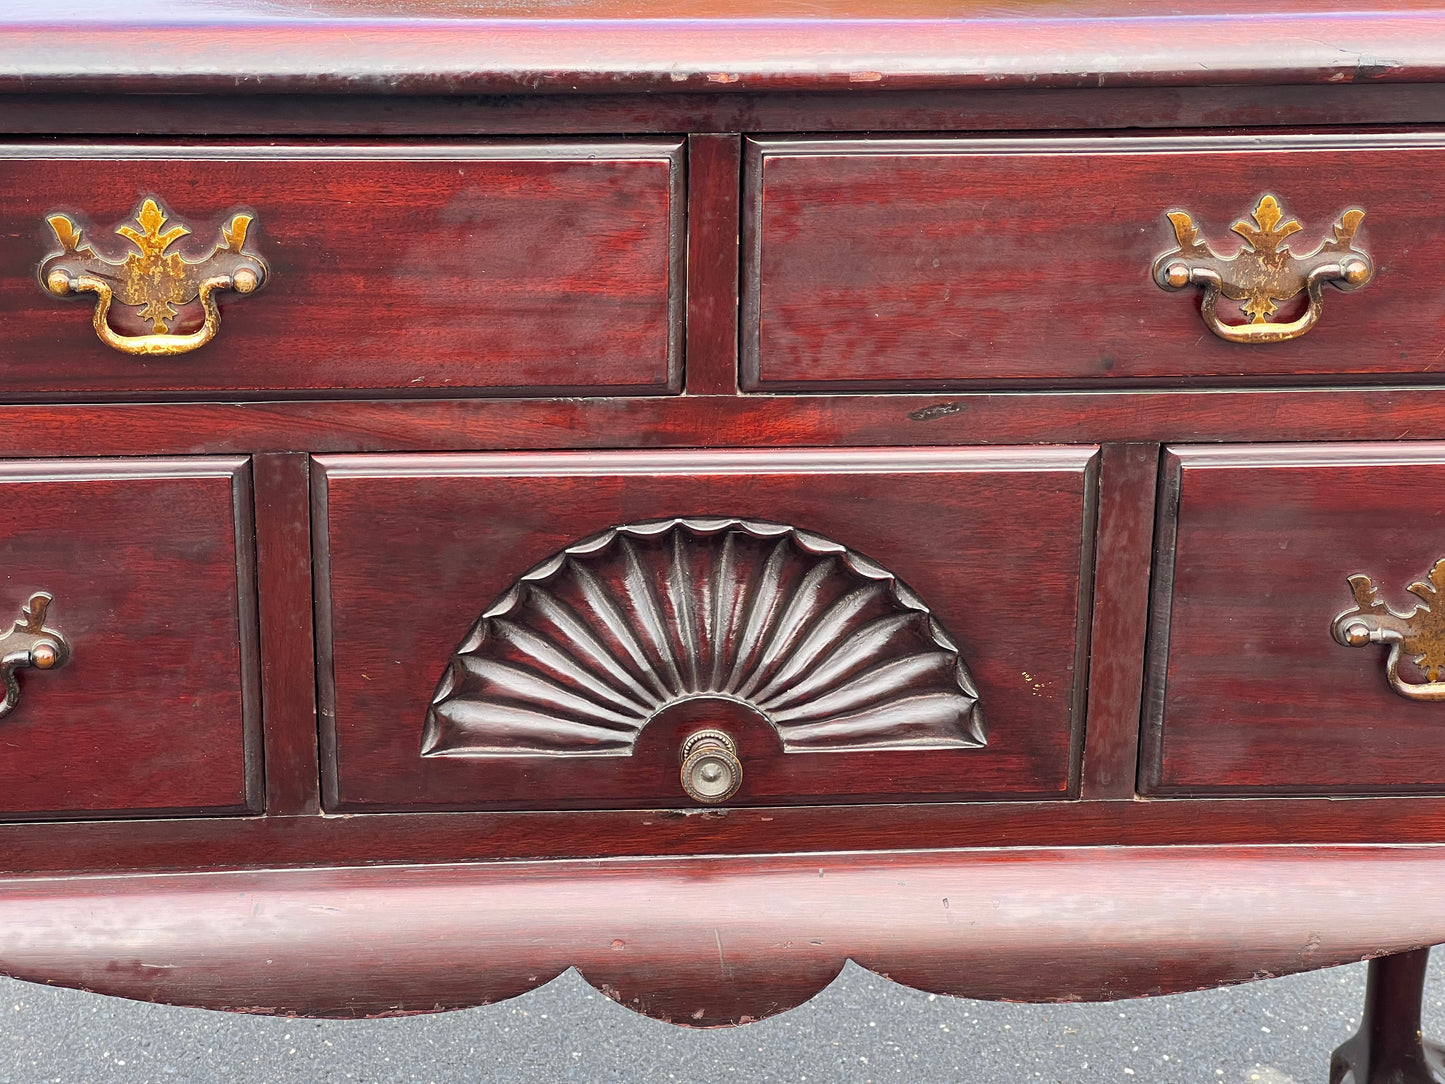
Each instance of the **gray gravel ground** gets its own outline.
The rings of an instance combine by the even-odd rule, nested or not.
[[[436,1016],[369,1022],[303,1021],[239,1016],[137,1003],[0,979],[0,1008],[8,1022],[0,1055],[0,1084],[173,1084],[271,1084],[513,1082],[765,1082],[855,1084],[896,1081],[995,1084],[1129,1082],[1263,1084],[1324,1084],[1330,1050],[1355,1030],[1364,983],[1363,964],[1226,990],[1100,1005],[1024,1006],[954,1000],[906,990],[851,965],[830,988],[804,1007],[747,1027],[698,1032],[648,1020],[606,1000],[572,972],[529,994],[500,1005]],[[1445,1034],[1445,983],[1437,959],[1426,994],[1426,1033]]]

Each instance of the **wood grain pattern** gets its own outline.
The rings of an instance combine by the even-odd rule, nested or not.
[[[739,203],[741,163],[741,137],[724,134],[697,134],[688,138],[688,235],[686,389],[689,394],[731,394],[737,391],[738,375]]]
[[[58,586],[52,617],[74,642],[76,663],[28,682],[21,709],[1,723],[0,902],[0,971],[154,999],[258,1011],[367,1015],[460,1006],[512,995],[574,965],[610,996],[661,1018],[705,1025],[757,1018],[811,997],[850,958],[924,989],[989,997],[1115,997],[1240,981],[1445,941],[1445,785],[1435,728],[1384,689],[1377,658],[1328,639],[1349,570],[1371,573],[1388,593],[1427,569],[1445,446],[1445,381],[1437,372],[1445,267],[1433,235],[1445,116],[1445,17],[1434,0],[1181,1],[1164,13],[1124,0],[874,0],[508,0],[144,0],[63,20],[39,0],[16,0],[0,17],[0,338],[0,553],[17,588]],[[686,697],[654,714],[626,757],[422,757],[423,724],[438,676],[479,613],[546,555],[615,525],[707,513],[814,530],[896,573],[958,641],[987,714],[987,747],[788,754],[767,720],[738,700]],[[185,362],[122,360],[93,341],[86,307],[47,300],[35,278],[55,212],[103,233],[155,195],[205,243],[230,212],[256,213],[254,244],[277,272],[261,293],[227,311],[219,340]],[[1147,272],[1172,242],[1164,211],[1185,209],[1215,242],[1269,190],[1315,239],[1355,203],[1379,274],[1363,295],[1327,293],[1322,326],[1284,350],[1233,349],[1208,337],[1192,297],[1162,293]],[[745,765],[737,804],[684,810],[677,745],[701,724],[726,723]],[[1142,796],[1134,795],[1151,543],[1159,555]],[[1369,549],[1397,563],[1320,573]],[[80,696],[74,718],[39,709]],[[1159,445],[1175,449],[1156,495]]]
[[[773,2],[753,6],[767,17],[737,18],[736,8],[713,1],[693,5],[690,17],[636,18],[626,5],[598,5],[578,19],[516,17],[510,8],[471,8],[468,18],[419,18],[397,4],[372,17],[296,19],[274,9],[161,15],[129,20],[101,15],[67,26],[33,7],[0,23],[0,91],[184,93],[233,91],[239,75],[248,91],[494,94],[544,92],[827,90],[845,92],[953,87],[1094,87],[1108,85],[1191,86],[1250,83],[1436,82],[1445,72],[1436,44],[1445,28],[1429,0],[1367,10],[1311,7],[1293,1],[1234,11],[1196,0],[1170,14],[1145,14],[1124,2],[1090,9],[975,6],[962,18],[958,6],[911,5],[915,18],[902,18],[886,5],[836,4],[836,10],[868,10],[866,35],[855,19],[821,10],[812,18]]]
[[[743,328],[745,388],[959,387],[973,382],[1070,385],[1193,378],[1226,379],[1433,372],[1438,366],[1438,312],[1445,308],[1445,268],[1418,241],[1445,146],[1433,137],[1278,137],[1115,140],[993,141],[908,140],[766,142],[751,144],[749,167],[752,207],[745,288],[752,294]],[[1302,254],[1314,251],[1348,207],[1366,210],[1359,238],[1379,269],[1374,282],[1358,295],[1328,290],[1321,324],[1295,341],[1258,346],[1230,344],[1207,332],[1195,296],[1165,292],[1152,279],[1153,260],[1177,246],[1165,212],[1187,210],[1201,230],[1230,255],[1243,245],[1228,229],[1252,210],[1263,193],[1273,193],[1305,230],[1293,244]]]
[[[8,147],[0,158],[0,232],[21,240],[0,248],[0,332],[9,346],[0,396],[11,399],[80,391],[134,397],[150,394],[390,390],[410,394],[447,389],[674,390],[681,384],[682,171],[676,143],[399,147],[395,148],[89,147]],[[255,214],[249,244],[271,267],[268,283],[251,298],[222,297],[222,331],[195,355],[137,361],[101,344],[91,327],[89,302],[52,299],[37,286],[34,268],[57,247],[44,216],[64,211],[99,239],[134,212],[143,196],[154,196],[198,232],[177,247],[205,246],[238,207]],[[149,327],[115,305],[111,325],[129,335]]]
[[[381,400],[142,404],[0,404],[0,447],[7,456],[247,454],[305,448],[323,454],[358,452],[726,447],[769,448],[993,445],[1108,442],[1445,439],[1445,387],[1401,383],[1370,386],[1243,390],[1165,389],[1134,392],[984,393],[865,395],[655,397],[621,398]]]
[[[194,817],[163,820],[87,820],[0,824],[0,870],[16,874],[314,866],[320,853],[333,865],[449,863],[495,860],[848,852],[876,853],[913,847],[921,837],[937,848],[1090,846],[1117,847],[1240,845],[1430,844],[1445,836],[1445,799],[1426,795],[1402,797],[1193,797],[1188,800],[1007,800],[905,804],[854,804],[844,812],[836,805],[620,810],[369,813],[351,816]],[[677,775],[678,762],[673,756],[668,770]]]
[[[1127,798],[1134,794],[1138,760],[1144,653],[1147,629],[1155,498],[1159,453],[1157,445],[1107,445],[1101,450],[1098,534],[1094,552],[1093,613],[1090,639],[1088,708],[1081,785],[1082,798]]]
[[[1173,449],[1165,471],[1177,520],[1160,575],[1169,592],[1167,613],[1161,611],[1151,652],[1160,660],[1167,644],[1167,670],[1154,675],[1152,733],[1143,770],[1152,793],[1175,794],[1224,790],[1284,793],[1426,791],[1445,787],[1445,738],[1432,705],[1407,701],[1390,691],[1385,681],[1383,651],[1344,648],[1330,637],[1330,622],[1354,602],[1345,577],[1363,571],[1388,586],[1388,595],[1416,579],[1440,557],[1442,510],[1421,495],[1445,479],[1445,447],[1408,444]]]
[[[331,660],[322,673],[323,704],[334,697],[338,808],[612,808],[678,804],[677,749],[663,737],[625,758],[493,757],[478,760],[421,756],[422,726],[440,671],[480,612],[532,566],[576,540],[629,520],[722,515],[769,520],[786,510],[798,526],[837,541],[896,575],[948,630],[975,679],[989,724],[989,747],[783,755],[766,723],[741,738],[748,769],[737,804],[896,800],[906,796],[1065,795],[1076,786],[1070,772],[1079,720],[1080,565],[1091,526],[1093,448],[1004,451],[894,449],[884,453],[706,453],[322,458],[318,480],[318,544],[327,550],[321,606]],[[426,621],[397,623],[397,599],[426,599]],[[1026,536],[1015,530],[1020,519],[1049,526]]]
[[[802,90],[769,94],[753,92],[619,93],[590,98],[582,110],[569,95],[370,95],[331,93],[266,97],[266,130],[279,137],[462,136],[543,135],[692,132],[690,139],[726,132],[993,131],[1063,131],[1226,127],[1305,128],[1436,124],[1445,114],[1445,84],[1341,83],[1301,86],[1094,87],[1086,93],[1050,89],[898,91],[882,96]],[[102,97],[63,93],[19,95],[0,92],[0,133],[17,136],[112,135],[134,130],[137,111],[144,111],[147,131],[155,135],[250,137],[256,132],[256,104],[251,98],[214,94],[174,96],[110,94]]]
[[[360,1017],[446,1009],[500,1000],[539,986],[572,965],[608,997],[639,1012],[681,1024],[708,1026],[757,1019],[797,1005],[822,989],[849,959],[911,987],[948,994],[1017,1000],[1106,999],[1181,991],[1343,963],[1377,952],[1410,950],[1445,937],[1445,855],[1439,845],[1415,848],[1068,849],[486,865],[82,878],[70,883],[30,878],[0,880],[0,973],[152,1000],[260,1012]]]
[[[38,681],[26,672],[23,703],[0,727],[8,755],[0,759],[0,814],[8,818],[246,811],[259,797],[259,722],[255,691],[255,629],[248,465],[237,459],[35,462],[0,465],[0,535],[4,540],[7,579],[19,594],[42,588],[56,597],[49,616],[72,644],[71,662]]]
[[[313,813],[319,811],[319,775],[314,661],[309,482],[309,457],[302,453],[267,453],[252,458],[255,496],[256,553],[261,649],[265,664],[260,673],[264,727],[266,811],[274,815]]]

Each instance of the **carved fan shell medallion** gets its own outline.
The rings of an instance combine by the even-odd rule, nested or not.
[[[482,615],[448,664],[428,714],[421,751],[428,756],[564,755],[630,755],[639,732],[661,711],[683,700],[707,696],[741,702],[765,717],[778,733],[785,752],[984,746],[984,722],[976,688],[954,642],[919,598],[885,568],[825,537],[787,525],[730,518],[678,518],[616,527],[563,549],[521,577]]]

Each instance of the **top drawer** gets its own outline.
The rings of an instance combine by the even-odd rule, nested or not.
[[[0,156],[0,294],[0,398],[89,391],[125,394],[398,389],[408,391],[670,391],[680,384],[681,175],[679,144],[653,143],[303,148],[11,147]],[[199,261],[216,250],[237,213],[252,216],[242,249],[266,261],[266,279],[251,297],[217,289],[220,332],[199,350],[170,356],[131,356],[101,342],[92,324],[96,293],[54,298],[40,286],[41,263],[63,248],[49,217],[63,215],[82,230],[78,246],[116,263],[141,246],[115,233],[121,226],[145,237],[139,217],[149,199],[168,217],[156,232],[164,255]],[[174,299],[177,314],[163,330],[116,293],[106,323],[130,342],[157,329],[183,335],[204,325],[203,305]],[[191,234],[162,242],[178,226]]]
[[[743,386],[753,389],[1093,385],[1126,381],[1314,379],[1436,371],[1445,301],[1445,251],[1432,236],[1434,179],[1445,160],[1440,137],[1280,137],[1038,140],[764,141],[750,145]],[[1233,225],[1255,226],[1251,216],[1269,194],[1282,212],[1271,242],[1303,259],[1332,238],[1346,211],[1363,210],[1353,242],[1373,266],[1373,279],[1358,293],[1322,287],[1320,322],[1297,339],[1268,343],[1236,343],[1211,334],[1201,315],[1201,286],[1170,293],[1153,280],[1155,261],[1180,245],[1167,213],[1184,211],[1218,256],[1228,258],[1247,246]],[[1270,321],[1294,320],[1309,292],[1279,304]],[[1217,304],[1223,322],[1248,323],[1237,301]]]

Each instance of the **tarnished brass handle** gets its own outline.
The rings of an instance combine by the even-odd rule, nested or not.
[[[741,786],[742,768],[733,739],[721,730],[707,729],[690,734],[681,747],[681,779],[684,790],[693,800],[707,804],[718,804],[733,796]]]
[[[93,324],[99,339],[116,349],[131,355],[176,355],[194,350],[210,341],[218,333],[220,317],[214,294],[223,289],[249,295],[265,283],[269,269],[259,256],[243,250],[252,216],[234,214],[213,253],[197,261],[166,250],[192,230],[181,224],[161,232],[169,217],[154,199],[146,199],[134,218],[140,230],[122,224],[115,232],[133,243],[137,250],[117,259],[107,259],[82,242],[80,228],[67,215],[55,214],[46,219],[63,249],[41,264],[41,280],[47,291],[58,298],[79,292],[97,295]],[[139,316],[152,322],[153,334],[123,335],[110,327],[109,314],[113,301],[140,309]],[[199,299],[205,317],[201,328],[186,334],[171,333],[171,322],[178,313],[174,306]]]
[[[1445,681],[1439,680],[1445,668],[1445,599],[1438,597],[1445,586],[1445,559],[1433,566],[1425,581],[1413,583],[1405,589],[1423,601],[1404,616],[1392,610],[1381,599],[1371,577],[1361,574],[1349,575],[1348,580],[1356,605],[1334,619],[1331,630],[1334,639],[1343,645],[1389,644],[1390,650],[1386,662],[1386,677],[1391,688],[1400,695],[1413,700],[1428,701],[1445,701]],[[1407,654],[1426,675],[1426,682],[1407,682],[1399,674],[1400,657]]]
[[[1180,210],[1168,214],[1178,246],[1156,259],[1152,276],[1161,288],[1178,291],[1194,284],[1205,288],[1201,314],[1207,326],[1219,337],[1238,343],[1271,343],[1297,338],[1316,324],[1322,314],[1322,287],[1327,282],[1345,291],[1361,288],[1372,279],[1375,270],[1368,255],[1353,247],[1355,234],[1365,214],[1361,209],[1346,210],[1334,228],[1334,235],[1309,256],[1298,256],[1281,242],[1303,228],[1293,218],[1285,222],[1276,197],[1265,194],[1252,214],[1255,224],[1239,221],[1231,227],[1248,245],[1232,257],[1219,257],[1201,237],[1189,214]],[[1307,308],[1301,316],[1291,321],[1268,321],[1280,302],[1294,298],[1303,291],[1307,293]],[[1242,302],[1249,324],[1225,323],[1216,312],[1219,295]]]
[[[12,629],[0,637],[0,674],[4,683],[4,695],[0,702],[0,718],[8,715],[17,705],[21,692],[14,671],[27,667],[47,670],[64,665],[70,658],[70,646],[61,633],[44,625],[52,596],[44,591],[32,595]]]

